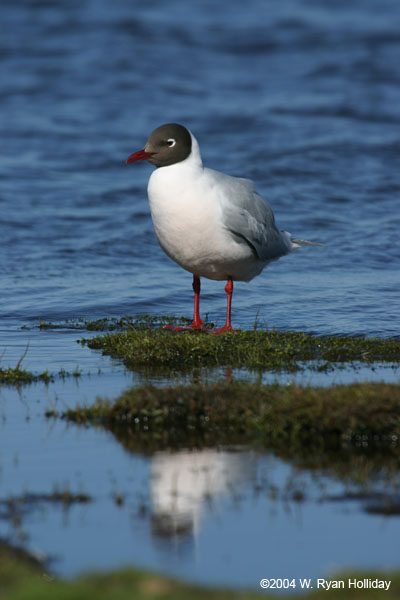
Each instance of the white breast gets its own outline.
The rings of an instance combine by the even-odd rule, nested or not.
[[[155,232],[161,246],[168,256],[189,272],[212,279],[223,280],[229,277],[238,280],[249,280],[261,271],[265,264],[257,260],[248,244],[241,240],[237,241],[223,225],[221,195],[218,186],[207,175],[207,170],[203,169],[200,157],[192,147],[192,153],[185,161],[166,167],[157,168],[150,177],[148,188],[149,201]]]

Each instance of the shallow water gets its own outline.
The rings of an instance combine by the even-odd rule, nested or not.
[[[33,1],[2,2],[1,14],[4,30],[0,47],[4,75],[1,93],[3,153],[0,169],[2,183],[0,233],[3,242],[1,316],[14,322],[38,317],[55,319],[78,315],[100,316],[144,312],[192,315],[191,277],[163,255],[154,238],[146,197],[146,184],[152,167],[142,164],[126,167],[123,162],[130,152],[143,146],[153,127],[172,120],[187,124],[199,140],[205,164],[235,175],[251,177],[275,210],[278,224],[298,237],[326,242],[327,248],[305,248],[273,264],[251,284],[238,284],[234,299],[234,323],[249,328],[257,318],[278,328],[310,330],[321,333],[398,334],[398,246],[400,174],[398,127],[400,120],[398,53],[400,41],[396,17],[400,11],[396,0],[318,3],[293,0],[270,4],[255,0],[232,11],[226,3],[192,2],[183,8],[181,2],[161,3],[83,1],[55,3]],[[203,281],[203,308],[213,320],[223,321],[226,300],[222,282]]]
[[[0,478],[1,498],[66,491],[91,495],[90,503],[65,505],[39,501],[25,505],[19,525],[0,517],[0,534],[49,559],[51,568],[66,577],[92,569],[107,569],[124,565],[142,566],[195,581],[225,585],[257,587],[261,577],[316,578],[326,576],[339,569],[354,567],[389,569],[397,567],[400,524],[398,518],[367,514],[368,500],[345,498],[348,493],[363,490],[363,483],[319,471],[301,470],[267,452],[244,447],[162,450],[149,454],[126,450],[110,433],[99,429],[81,427],[43,418],[46,408],[64,409],[80,401],[91,401],[91,377],[82,376],[79,380],[67,379],[55,390],[40,383],[19,391],[3,389],[0,393],[1,414],[0,431],[2,442]],[[368,491],[396,493],[396,476],[392,479],[379,472],[367,479]],[[105,375],[99,377],[104,393],[117,388],[119,381]]]
[[[3,1],[0,10],[3,32],[0,41],[2,84],[0,92],[2,151],[0,159],[0,236],[2,241],[0,315],[2,366],[14,366],[30,344],[22,366],[35,372],[79,369],[83,375],[17,391],[1,388],[0,498],[31,491],[50,492],[54,486],[82,488],[95,498],[90,505],[72,506],[67,516],[57,506],[31,512],[24,521],[30,547],[58,557],[53,567],[66,576],[88,569],[140,564],[200,581],[255,586],[265,576],[321,576],[341,566],[398,566],[397,521],[364,514],[358,504],[319,503],[319,490],[306,473],[306,502],[269,501],[268,494],[254,494],[261,473],[272,472],[282,496],[293,467],[267,454],[210,449],[216,456],[199,453],[199,465],[215,464],[220,487],[198,480],[198,495],[190,500],[189,519],[178,536],[163,531],[152,474],[161,463],[166,474],[178,466],[184,480],[186,455],[150,457],[126,452],[109,433],[45,421],[43,414],[48,406],[92,402],[99,393],[112,398],[141,377],[125,371],[120,364],[76,344],[79,332],[37,330],[37,317],[59,323],[70,317],[94,318],[142,313],[192,315],[191,276],[165,257],[154,238],[145,190],[151,167],[145,164],[125,167],[126,156],[143,146],[151,130],[163,122],[178,121],[188,126],[199,140],[205,165],[236,175],[250,177],[274,209],[278,225],[298,237],[327,243],[325,248],[305,247],[273,264],[251,283],[235,285],[233,321],[237,327],[252,328],[256,321],[281,330],[295,329],[320,334],[398,335],[400,148],[399,4],[396,0],[316,1],[294,0],[272,3],[254,0],[233,7],[227,2],[152,2],[76,0],[67,3],[36,0]],[[225,306],[223,282],[202,281],[202,310],[212,320],[223,323]],[[398,380],[398,371],[377,368],[376,372],[365,369],[310,377],[313,384],[369,379]],[[123,492],[126,502],[119,508],[112,494]],[[284,548],[284,557],[277,549],[279,540],[291,540]],[[9,523],[0,521],[0,534],[8,533]],[[323,483],[334,490],[338,484],[328,477]],[[217,468],[232,473],[225,480]]]

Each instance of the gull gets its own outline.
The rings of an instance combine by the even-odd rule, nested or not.
[[[190,329],[204,329],[204,323],[200,317],[200,277],[226,282],[227,308],[225,325],[211,332],[217,334],[235,330],[231,326],[231,307],[234,281],[250,281],[270,263],[304,245],[324,245],[293,238],[290,233],[277,228],[271,206],[257,193],[252,180],[234,177],[203,166],[198,142],[192,133],[184,126],[176,123],[168,123],[156,128],[149,137],[144,149],[133,153],[126,160],[127,164],[145,160],[156,167],[148,181],[148,197],[155,233],[161,247],[167,255],[184,269],[193,274],[194,306],[194,316]],[[183,327],[172,327],[178,331]]]

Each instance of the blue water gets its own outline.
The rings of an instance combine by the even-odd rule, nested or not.
[[[251,328],[257,315],[271,325],[285,329],[299,328],[324,333],[398,334],[399,313],[398,290],[400,167],[400,77],[398,67],[400,5],[395,0],[321,3],[296,0],[271,3],[254,0],[232,9],[229,3],[189,2],[151,3],[95,0],[75,2],[2,2],[3,33],[0,44],[2,63],[1,113],[2,158],[0,164],[1,189],[2,289],[0,309],[1,318],[19,323],[36,317],[60,319],[73,315],[99,316],[144,312],[192,315],[191,277],[164,256],[154,237],[146,200],[146,184],[152,167],[143,164],[125,167],[127,154],[143,146],[151,130],[163,122],[178,121],[189,127],[199,140],[205,164],[234,175],[250,177],[274,209],[278,224],[298,237],[326,242],[327,248],[306,248],[273,264],[250,284],[237,284],[234,300],[234,324]],[[203,310],[220,323],[224,318],[225,296],[222,283],[205,281],[203,285]]]
[[[252,329],[255,320],[281,330],[390,336],[399,335],[400,121],[400,5],[397,0],[330,0],[323,3],[311,0],[229,2],[158,0],[148,3],[122,0],[20,1],[3,0],[0,9],[2,32],[0,39],[1,74],[0,235],[1,242],[0,349],[2,364],[14,366],[30,342],[24,366],[36,371],[80,368],[84,374],[79,385],[72,378],[47,389],[37,386],[19,394],[4,387],[0,393],[1,434],[5,449],[1,449],[0,497],[32,489],[49,492],[54,485],[82,486],[98,499],[67,526],[54,527],[57,513],[49,509],[46,523],[33,514],[29,523],[30,546],[59,554],[58,573],[70,575],[86,569],[138,563],[196,580],[258,587],[257,577],[286,576],[280,569],[285,559],[295,575],[296,553],[281,558],[272,550],[283,536],[298,545],[306,531],[321,532],[318,519],[336,523],[340,536],[324,554],[308,543],[308,566],[298,576],[321,576],[336,566],[379,566],[385,563],[382,547],[395,557],[395,527],[358,512],[347,515],[325,505],[303,504],[303,524],[278,518],[259,527],[248,498],[237,514],[224,508],[230,496],[217,488],[218,512],[194,510],[191,558],[174,562],[148,522],[137,521],[132,536],[126,524],[131,517],[129,501],[121,511],[110,499],[114,488],[123,489],[129,498],[143,493],[156,514],[157,506],[151,495],[151,459],[124,452],[110,435],[46,423],[42,415],[48,405],[92,401],[101,392],[113,397],[137,379],[117,364],[75,344],[78,332],[36,330],[37,317],[59,323],[73,316],[92,318],[142,313],[192,315],[191,276],[165,257],[154,237],[146,196],[150,164],[124,165],[127,155],[142,148],[150,132],[161,123],[176,121],[188,126],[199,141],[205,165],[234,175],[250,177],[273,208],[279,225],[297,237],[325,242],[326,248],[305,247],[275,263],[249,284],[236,284],[233,302],[233,326]],[[202,281],[202,311],[219,324],[224,322],[225,298],[222,282]],[[376,541],[360,546],[357,558],[343,553],[361,533]],[[111,550],[97,523],[115,526],[117,536]],[[244,550],[235,534],[252,531]],[[252,497],[246,477],[238,476],[245,496]],[[106,462],[92,479],[96,457]],[[276,559],[273,570],[265,572],[272,554]],[[256,462],[260,468],[269,457],[259,456]],[[282,475],[288,466],[273,463]],[[85,537],[85,551],[75,553]],[[130,496],[129,477],[136,483]],[[118,485],[110,475],[111,470],[117,472]],[[270,545],[270,527],[276,532]]]

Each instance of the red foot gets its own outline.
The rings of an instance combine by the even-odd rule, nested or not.
[[[193,282],[192,286],[194,291],[194,316],[192,324],[189,326],[179,326],[167,325],[163,328],[170,329],[175,331],[192,330],[204,330],[204,321],[200,317],[199,307],[200,297],[200,279],[197,275],[193,275]]]
[[[199,319],[194,319],[191,325],[191,328],[194,329],[203,329],[204,323],[204,322],[202,319],[198,318]]]
[[[223,327],[210,331],[211,334],[218,335],[222,333],[229,332],[237,332],[229,325],[225,324]]]
[[[231,325],[231,305],[233,290],[233,281],[231,277],[229,277],[225,289],[227,296],[227,307],[226,322],[224,326],[220,328],[214,330],[209,333],[216,335],[227,332],[235,332]]]
[[[200,321],[193,321],[191,325],[185,326],[164,325],[164,329],[170,329],[174,331],[195,330],[201,330],[206,329],[202,326],[204,326],[204,322],[200,319]]]

